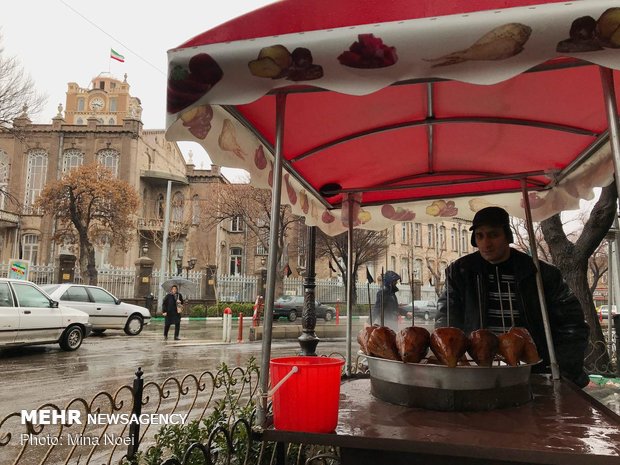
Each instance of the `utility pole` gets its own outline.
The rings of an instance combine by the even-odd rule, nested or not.
[[[168,240],[170,219],[171,197],[171,190],[172,182],[170,179],[167,183],[166,204],[165,211],[164,226],[161,255],[160,266],[160,279],[158,288],[157,309],[156,314],[161,312],[161,306],[163,301],[164,291],[163,287],[160,285],[165,281],[165,277],[167,270],[167,258]]]

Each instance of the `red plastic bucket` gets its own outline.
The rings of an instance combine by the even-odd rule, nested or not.
[[[344,360],[332,358],[300,356],[271,359],[270,363],[271,383],[272,389],[296,366],[298,371],[290,376],[275,392],[273,396],[273,406],[274,428],[281,430],[324,433],[335,431],[338,420],[338,413],[340,390],[341,368],[344,364]]]

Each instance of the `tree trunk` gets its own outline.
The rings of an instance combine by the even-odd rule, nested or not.
[[[568,285],[579,301],[583,310],[585,320],[590,325],[589,342],[584,364],[586,371],[590,373],[605,373],[611,370],[611,361],[600,324],[596,314],[592,295],[588,282],[588,261],[590,257],[597,249],[607,233],[617,212],[616,202],[617,198],[615,183],[602,189],[600,198],[595,205],[577,241],[573,244],[567,237],[563,229],[559,213],[541,222],[541,228],[554,263],[560,270]]]
[[[98,285],[98,272],[96,266],[94,247],[85,235],[80,234],[80,269],[83,281],[90,285]]]

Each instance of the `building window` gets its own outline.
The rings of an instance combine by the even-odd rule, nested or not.
[[[423,263],[421,259],[415,259],[414,266],[413,274],[416,281],[421,281],[423,274],[422,276]]]
[[[198,225],[200,221],[200,211],[199,196],[195,194],[192,198],[192,224],[194,225]]]
[[[439,239],[438,237],[439,245],[439,246],[441,250],[446,250],[446,227],[442,225],[438,229]]]
[[[73,169],[77,168],[83,165],[84,155],[82,152],[76,149],[69,149],[64,152],[63,156],[63,160],[62,173],[64,174],[69,172]]]
[[[39,244],[39,236],[36,234],[24,234],[22,237],[22,259],[30,261],[31,266],[37,264]]]
[[[458,242],[457,229],[453,227],[452,229],[451,227],[451,250],[454,251],[458,251]]]
[[[117,98],[113,97],[109,99],[109,110],[112,112],[116,112],[117,110]]]
[[[401,236],[402,240],[401,243],[406,244],[410,243],[409,242],[409,237],[408,232],[409,228],[408,227],[408,223],[403,222],[402,224],[401,222]]]
[[[32,211],[32,207],[39,196],[44,187],[47,173],[48,156],[46,151],[41,149],[36,149],[28,151],[27,172],[26,186],[25,195],[24,206],[27,212]]]
[[[231,247],[230,252],[230,275],[238,275],[242,274],[242,247]]]
[[[390,258],[390,270],[394,270],[392,271],[396,272],[396,257],[392,256]]]
[[[172,204],[172,221],[179,222],[183,222],[184,199],[184,195],[180,192],[176,192],[173,197]]]
[[[410,276],[409,267],[409,259],[407,258],[401,258],[401,281],[403,284],[409,282],[409,274]]]
[[[158,219],[164,219],[164,208],[165,208],[164,204],[165,200],[164,201],[164,196],[161,192],[158,196],[156,206],[156,214]]]
[[[85,99],[83,98],[78,98],[77,101],[77,111],[82,112],[84,111],[85,105]],[[77,124],[81,124],[81,121],[80,123]]]
[[[108,123],[110,125],[115,125],[115,121],[114,118],[110,117],[112,118],[109,118]]]
[[[102,90],[106,89],[105,88],[105,81],[100,81],[99,84],[99,88]]]
[[[434,225],[430,224],[428,226],[428,247],[431,248],[435,247],[435,230]]]
[[[467,253],[468,249],[468,234],[466,230],[462,230],[461,233],[461,253],[463,254]]]
[[[421,223],[415,223],[414,227],[415,235],[415,245],[417,246],[421,246],[422,244],[422,227]]]
[[[96,267],[99,268],[109,265],[110,240],[109,236],[105,235],[100,239],[95,247],[95,259]]]
[[[111,149],[105,149],[99,151],[97,155],[97,159],[98,163],[110,170],[116,178],[118,176],[119,152],[115,150]]]
[[[236,215],[231,219],[231,223],[230,232],[242,232],[243,230],[243,225],[242,216],[238,215]]]

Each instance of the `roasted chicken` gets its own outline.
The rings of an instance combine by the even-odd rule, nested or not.
[[[429,347],[431,334],[424,328],[417,326],[414,327],[407,327],[401,330],[396,336],[396,344],[400,357],[403,362],[414,363],[418,363],[425,357]]]
[[[509,332],[515,333],[522,337],[525,341],[524,348],[522,353],[518,358],[526,363],[531,364],[536,363],[540,361],[540,356],[537,350],[537,348],[529,332],[526,328],[522,327],[512,327]]]
[[[467,338],[461,329],[453,327],[443,327],[435,330],[432,335],[430,341],[430,348],[440,362],[450,367],[456,367],[457,363],[465,353],[467,349],[468,342]]]
[[[371,334],[378,326],[366,326],[360,330],[357,337],[357,340],[363,353],[369,356],[368,346],[368,342]]]
[[[517,366],[525,348],[526,341],[522,336],[515,332],[508,331],[507,333],[499,335],[499,347],[498,352],[505,360],[508,365],[513,366]]]
[[[494,333],[486,329],[480,329],[472,332],[468,339],[468,347],[467,351],[476,364],[480,366],[491,367],[499,346],[499,339]]]

